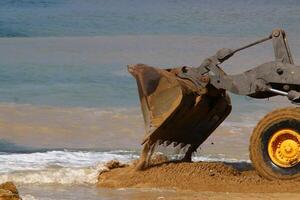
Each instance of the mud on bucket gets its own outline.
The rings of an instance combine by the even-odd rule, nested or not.
[[[190,81],[176,76],[182,68],[163,69],[152,67],[142,64],[136,64],[138,65],[128,66],[128,71],[136,78],[141,106],[145,124],[146,135],[143,141],[144,147],[141,158],[141,160],[145,160],[150,150],[154,150],[154,144],[164,144],[168,145],[174,142],[174,146],[180,145],[181,148],[188,144],[190,145],[189,149],[184,159],[190,160],[192,154],[208,137],[224,120],[229,114],[231,110],[231,105],[229,96],[222,90],[218,90],[210,85],[206,86],[207,91],[204,95],[199,95],[199,89]]]

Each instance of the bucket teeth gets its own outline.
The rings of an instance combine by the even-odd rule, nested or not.
[[[158,140],[158,144],[161,145],[165,142],[162,140]]]
[[[180,147],[181,149],[185,147],[187,145],[184,143],[180,143]]]
[[[168,146],[173,142],[170,141],[166,141],[166,146]]]
[[[174,142],[173,145],[175,148],[179,143],[178,142]]]

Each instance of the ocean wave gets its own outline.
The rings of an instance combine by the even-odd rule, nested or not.
[[[140,157],[133,152],[129,151],[92,152],[84,152],[80,151],[76,152],[66,151],[49,151],[51,152],[24,154],[4,154],[0,155],[1,161],[0,159],[2,173],[0,173],[0,183],[10,181],[12,181],[18,184],[58,184],[71,185],[92,184],[96,184],[98,180],[98,176],[101,171],[106,170],[105,163],[111,160],[117,160],[123,163],[128,163]],[[230,163],[251,162],[248,160],[244,160],[225,158],[224,155],[213,156],[207,155],[209,156],[194,156],[193,161],[219,162],[218,161]],[[170,159],[177,159],[176,155],[170,155]],[[2,166],[6,164],[6,167]]]
[[[136,152],[119,150],[104,152],[80,151],[70,151],[67,150],[63,151],[54,151],[19,154],[17,153],[0,153],[0,183],[10,181],[12,181],[18,184],[96,184],[98,175],[102,170],[106,170],[105,163],[111,160],[118,160],[123,163],[127,163],[139,157],[134,153]]]
[[[39,200],[37,198],[32,195],[28,194],[24,195],[21,195],[21,198],[24,200]],[[50,200],[50,199],[49,198],[49,200]]]
[[[221,154],[219,154],[218,157],[214,156],[195,156],[193,159],[193,161],[197,162],[201,161],[206,162],[217,162],[234,163],[248,163],[252,162],[250,160],[242,159],[230,158],[226,158],[225,155]]]
[[[49,168],[44,170],[34,171],[25,171],[9,173],[0,175],[0,182],[12,181],[18,184],[93,184],[97,183],[97,179],[100,171],[107,169],[102,163],[94,167],[76,168]]]
[[[30,153],[0,153],[0,174],[13,172],[20,171],[33,171],[44,170],[48,168],[51,171],[53,167],[56,170],[64,172],[64,168],[68,168],[70,169],[75,168],[75,170],[83,169],[87,167],[100,165],[111,160],[118,160],[126,163],[138,157],[135,152],[131,151],[112,151],[104,152],[82,151],[70,151],[67,150],[63,151],[53,151]]]
[[[74,184],[78,185],[85,184],[95,184],[98,180],[98,176],[101,171],[106,170],[105,163],[111,160],[118,160],[123,163],[128,163],[138,158],[138,156],[129,151],[96,152],[84,152],[54,151],[43,153],[21,154],[13,154],[1,155],[1,165],[8,165],[5,167],[1,166],[2,172],[0,175],[0,183],[10,181],[20,184],[68,184],[66,185]],[[201,161],[216,162],[220,161],[230,163],[245,162],[249,163],[249,160],[241,160],[224,158],[224,155],[219,155],[218,157],[214,156],[196,156],[192,159],[195,161]],[[169,155],[171,159],[176,159],[176,156]]]

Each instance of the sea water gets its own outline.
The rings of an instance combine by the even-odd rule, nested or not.
[[[300,3],[296,1],[265,0],[261,1],[247,0],[243,1],[191,0],[186,1],[166,0],[162,1],[126,0],[112,1],[96,0],[1,0],[0,6],[0,182],[15,181],[19,187],[24,199],[77,199],[88,194],[87,199],[117,199],[121,195],[129,199],[137,199],[146,191],[125,190],[127,191],[104,190],[95,188],[99,171],[103,170],[105,162],[114,159],[127,163],[137,158],[144,132],[135,80],[127,73],[126,64],[145,63],[153,66],[168,67],[187,65],[198,67],[206,57],[214,54],[220,47],[237,48],[270,34],[273,28],[283,28],[287,31],[295,62],[299,64],[300,44],[300,27],[298,23],[300,19]],[[253,128],[259,119],[272,109],[291,105],[283,98],[273,98],[265,100],[257,100],[231,94],[233,110],[228,118],[203,145],[194,160],[238,162],[249,162],[248,151],[249,137]],[[271,43],[266,43],[237,54],[221,66],[227,73],[237,74],[263,63],[274,59]],[[158,198],[157,192],[146,192],[149,197]],[[176,158],[176,152],[171,151],[170,158]]]

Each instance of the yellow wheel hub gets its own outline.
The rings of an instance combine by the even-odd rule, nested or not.
[[[290,129],[284,129],[277,131],[270,139],[268,145],[268,152],[269,156],[273,163],[280,167],[287,168],[292,167],[296,165],[300,162],[300,134],[297,132]]]

